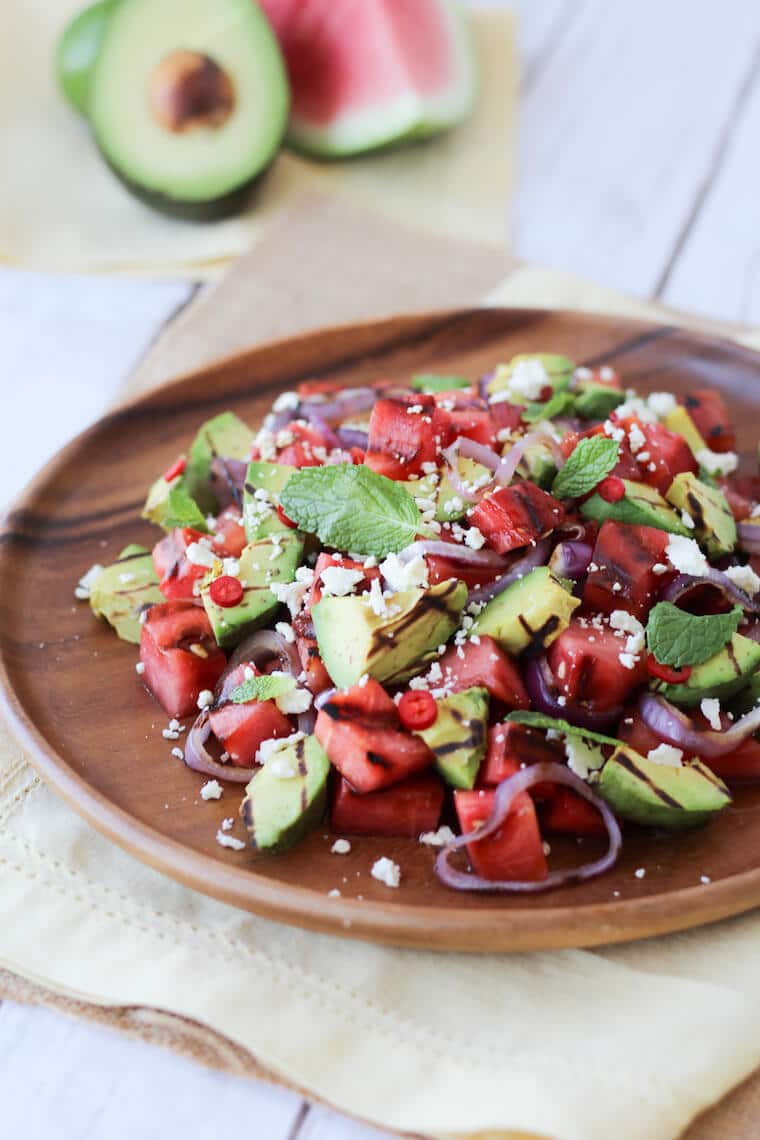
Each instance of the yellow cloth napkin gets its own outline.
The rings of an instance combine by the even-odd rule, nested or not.
[[[508,233],[507,209],[511,171],[510,135],[514,97],[513,25],[509,13],[494,11],[471,15],[482,76],[482,93],[474,116],[465,127],[423,144],[342,163],[315,163],[283,151],[252,193],[246,210],[235,218],[201,225],[158,215],[129,194],[100,160],[84,121],[64,103],[56,87],[52,59],[57,36],[69,17],[82,6],[81,0],[48,0],[7,5],[0,45],[0,136],[2,140],[2,176],[0,180],[0,262],[38,269],[117,270],[159,275],[213,275],[225,262],[251,247],[270,223],[306,188],[325,188],[432,232],[465,232],[475,239],[504,244]]]
[[[503,1140],[521,1133],[572,1140],[667,1140],[760,1064],[760,916],[752,915],[694,932],[608,949],[500,956],[468,956],[387,949],[303,932],[245,914],[179,886],[137,862],[94,833],[40,783],[12,742],[0,742],[0,962],[16,972],[61,991],[105,1004],[151,1006],[193,1018],[246,1047],[271,1071],[348,1111],[384,1126],[443,1137],[464,1136]],[[617,312],[659,312],[556,274],[518,268],[488,298],[492,302],[604,306]],[[722,1138],[747,1132],[722,1130]]]

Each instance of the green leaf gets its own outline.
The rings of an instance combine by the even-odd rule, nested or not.
[[[552,487],[552,494],[558,498],[577,498],[590,492],[617,464],[619,453],[619,444],[614,440],[601,435],[581,439],[556,477]]]
[[[285,514],[303,530],[317,535],[322,543],[338,549],[381,558],[392,552],[398,552],[413,541],[422,527],[421,516],[414,499],[401,484],[376,473],[364,465],[337,464],[328,466],[302,468],[293,474],[281,493],[280,500]]]
[[[574,396],[569,392],[564,390],[555,393],[549,400],[543,403],[530,403],[522,414],[522,419],[530,424],[544,420],[550,420],[571,410],[574,405]]]
[[[660,664],[677,668],[700,665],[720,652],[736,632],[743,616],[742,608],[737,606],[727,613],[700,616],[689,613],[668,602],[660,602],[650,612],[646,630],[647,643],[649,649]]]
[[[432,373],[424,373],[413,376],[410,386],[416,391],[429,393],[442,392],[471,387],[472,382],[464,377],[453,375],[443,375]]]
[[[296,685],[295,679],[290,675],[280,674],[274,674],[250,677],[231,691],[229,698],[233,703],[240,704],[252,701],[263,701],[277,698],[293,690]]]
[[[564,735],[576,736],[598,744],[617,747],[620,742],[614,738],[572,725],[565,720],[551,717],[538,712],[521,710],[510,713],[507,717],[507,721],[540,729],[553,730]]]
[[[162,516],[162,524],[165,529],[183,528],[188,527],[207,533],[209,529],[204,516],[196,503],[183,486],[179,485],[171,488],[167,494]]]

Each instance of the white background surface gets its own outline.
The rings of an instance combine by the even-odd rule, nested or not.
[[[515,246],[519,256],[715,317],[760,322],[760,203],[757,154],[760,137],[760,7],[755,0],[615,0],[515,0],[521,19],[521,80]],[[384,1135],[320,1108],[306,1108],[296,1096],[265,1085],[208,1072],[175,1056],[47,1011],[4,1004],[0,1008],[0,1095],[2,1135],[75,1140],[158,1140],[181,1135],[196,1140],[243,1134],[259,1140],[365,1140]],[[8,501],[57,446],[100,414],[163,324],[191,296],[192,284],[46,276],[0,269],[0,456],[0,503]]]

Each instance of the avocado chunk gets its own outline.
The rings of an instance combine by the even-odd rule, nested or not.
[[[625,395],[623,391],[592,381],[579,381],[575,388],[575,412],[581,418],[587,420],[605,420],[615,408],[625,401]]]
[[[66,100],[74,109],[83,114],[87,113],[92,72],[100,49],[111,14],[120,0],[100,0],[85,8],[74,16],[65,27],[58,41],[55,61],[58,84]]]
[[[248,458],[253,444],[253,434],[248,426],[233,413],[229,411],[220,414],[204,423],[196,435],[191,446],[183,478],[186,491],[203,512],[212,513],[218,509],[218,504],[210,483],[211,466],[214,458],[219,457],[230,459],[244,460]]]
[[[249,542],[278,533],[286,533],[292,529],[282,522],[277,512],[280,494],[296,468],[291,466],[260,461],[252,461],[248,467],[245,479],[242,510],[244,527]]]
[[[691,532],[682,522],[678,515],[655,488],[643,483],[622,479],[625,489],[625,494],[619,501],[607,502],[597,492],[581,504],[580,511],[583,516],[601,522],[607,519],[612,519],[630,525],[644,525],[687,537]]]
[[[331,678],[338,687],[347,688],[358,682],[365,673],[381,682],[400,682],[424,671],[430,661],[437,656],[437,647],[446,642],[457,627],[467,596],[467,586],[453,578],[426,589],[417,588],[399,592],[384,600],[381,612],[375,613],[369,596],[324,597],[311,611],[320,654]]]
[[[568,627],[572,614],[581,603],[547,567],[538,567],[508,587],[488,603],[475,621],[472,632],[493,637],[509,654],[516,655],[528,648],[546,648]]]
[[[701,664],[693,667],[687,681],[675,685],[652,679],[649,687],[676,705],[687,707],[697,705],[704,697],[728,698],[741,691],[750,681],[753,675],[760,666],[760,645],[739,634],[734,634],[729,643],[718,653]]]
[[[458,375],[444,375],[432,373],[421,373],[413,376],[411,386],[412,390],[428,393],[434,393],[445,392],[472,387],[472,381]]]
[[[296,734],[297,738],[284,738],[268,756],[266,762],[254,775],[247,786],[240,810],[240,816],[250,835],[251,845],[257,850],[275,853],[288,849],[319,823],[324,813],[330,763],[317,738],[312,735],[306,737]]]
[[[163,603],[165,599],[158,588],[158,581],[151,554],[146,548],[138,545],[130,545],[122,550],[114,564],[104,569],[95,580],[90,589],[90,605],[95,616],[103,618],[111,625],[121,639],[134,644],[139,644],[142,630],[140,615],[154,604]]]
[[[535,483],[544,490],[550,490],[557,472],[556,464],[553,453],[549,444],[539,440],[525,448],[515,473],[523,479],[527,479]],[[506,456],[512,446],[508,444],[502,454]]]
[[[201,586],[201,597],[218,644],[225,649],[237,645],[243,637],[267,620],[277,609],[279,602],[270,588],[273,583],[290,583],[293,579],[303,551],[303,538],[299,532],[288,530],[283,534],[261,539],[245,547],[239,559],[239,578],[244,587],[243,598],[236,606],[221,607],[212,600],[210,593],[211,581],[223,572],[222,563],[205,578]]]
[[[437,492],[433,491],[433,495],[436,499],[436,520],[440,522],[457,521],[463,518],[470,503],[464,499],[451,482],[448,473],[443,473]],[[467,489],[478,490],[490,483],[493,477],[492,472],[483,465],[473,460],[457,455],[457,471],[462,482]],[[420,497],[421,492],[412,490],[413,484],[405,484],[414,496]]]
[[[665,765],[643,757],[630,748],[620,744],[602,767],[596,790],[618,816],[641,825],[677,830],[699,826],[730,803],[731,797],[725,785],[708,767],[697,761],[678,766]]]
[[[696,458],[699,452],[708,449],[708,446],[687,409],[679,405],[670,412],[665,415],[662,422],[667,429],[682,436],[688,445]]]
[[[666,495],[666,500],[679,510],[686,512],[694,521],[694,532],[700,544],[707,552],[710,557],[716,558],[729,554],[734,550],[737,540],[736,523],[724,494],[719,488],[707,485],[690,472],[684,472],[676,475]]]
[[[513,377],[518,365],[534,362],[542,366],[547,376],[546,382],[555,393],[566,390],[569,386],[575,370],[575,365],[570,359],[562,355],[544,353],[518,354],[507,363],[499,365],[486,386],[487,395],[491,396],[501,391],[510,390]],[[524,397],[516,393],[514,403],[525,404],[532,402],[532,398]]]
[[[181,527],[191,527],[207,534],[209,529],[204,515],[187,490],[184,475],[168,482],[162,475],[150,488],[141,516],[168,531]]]
[[[487,689],[474,687],[436,701],[438,713],[436,721],[428,728],[418,733],[435,755],[436,768],[446,783],[459,788],[472,789],[487,748],[487,730],[489,695]]]
[[[116,5],[108,18],[87,88],[87,108],[96,143],[107,164],[134,194],[161,211],[192,219],[205,220],[226,215],[241,205],[244,191],[272,160],[287,128],[289,89],[282,54],[271,26],[258,5],[248,0],[130,0]]]

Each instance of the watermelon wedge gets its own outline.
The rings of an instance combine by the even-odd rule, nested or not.
[[[291,112],[287,140],[295,148],[313,156],[334,158],[358,154],[404,140],[422,138],[451,127],[463,120],[473,107],[476,93],[476,61],[466,19],[454,0],[259,0],[274,28],[283,51],[292,90]]]

